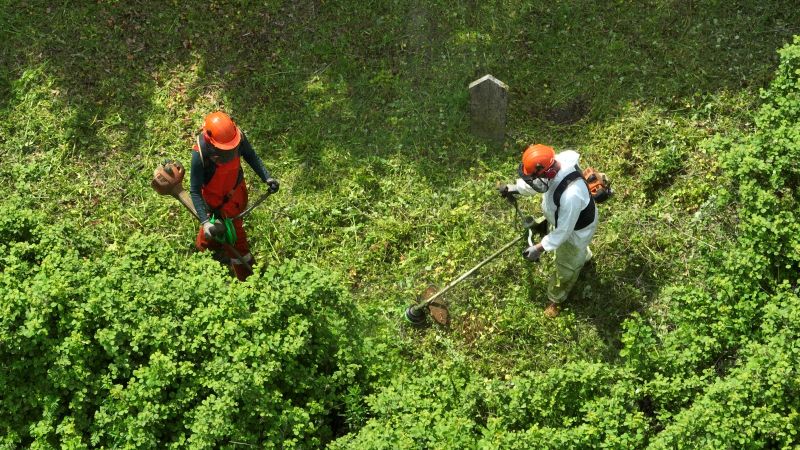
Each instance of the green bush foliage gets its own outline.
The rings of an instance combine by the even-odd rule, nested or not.
[[[800,261],[800,210],[795,191],[799,179],[800,141],[800,38],[780,51],[781,62],[772,85],[761,93],[763,104],[756,117],[757,131],[739,142],[718,142],[729,183],[725,190],[726,199],[736,205],[738,214],[737,245],[723,253],[710,271],[708,285],[702,290],[681,290],[675,295],[674,320],[679,330],[664,337],[664,353],[658,358],[663,371],[696,376],[700,373],[709,382],[692,390],[697,394],[686,408],[670,412],[673,416],[653,442],[655,448],[694,447],[786,448],[797,444],[798,411],[800,352],[795,343],[800,339],[800,329],[791,318],[800,315],[798,293]]]
[[[433,358],[427,357],[420,364],[415,372],[401,372],[376,396],[369,397],[367,403],[371,415],[380,418],[369,420],[357,434],[350,435],[335,442],[331,447],[335,449],[354,448],[398,449],[433,448],[469,448],[480,428],[481,412],[485,408],[482,396],[484,392],[477,374],[473,372],[462,358],[439,364]]]
[[[106,248],[100,255],[90,249],[103,247],[98,239],[74,226],[46,224],[42,215],[9,202],[3,208],[11,212],[0,219],[0,232],[5,238],[0,245],[0,379],[0,445],[10,449],[29,445],[33,448],[231,448],[236,442],[267,447],[317,448],[341,431],[340,400],[358,373],[357,337],[351,334],[353,305],[337,281],[314,267],[289,261],[262,271],[243,284],[233,281],[220,265],[205,255],[178,256],[162,238],[134,233],[120,248]]]

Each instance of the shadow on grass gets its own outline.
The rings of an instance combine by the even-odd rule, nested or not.
[[[268,148],[309,165],[312,179],[333,172],[344,172],[355,160],[369,164],[370,158],[396,157],[413,166],[433,184],[440,186],[494,154],[478,149],[482,144],[466,136],[466,83],[486,70],[509,82],[512,88],[511,127],[521,138],[548,137],[576,123],[589,123],[614,117],[625,103],[641,101],[673,106],[693,93],[759,87],[771,76],[778,47],[789,40],[800,17],[800,12],[788,1],[701,4],[691,1],[647,2],[634,8],[625,2],[526,2],[519,0],[498,5],[403,2],[270,3],[257,6],[200,2],[124,2],[107,5],[85,4],[75,7],[34,0],[4,7],[4,57],[12,80],[30,65],[46,62],[75,111],[70,138],[86,154],[100,152],[105,140],[96,124],[118,113],[126,136],[122,150],[137,156],[152,138],[151,114],[165,112],[184,127],[171,127],[177,135],[158,138],[187,141],[211,107],[232,111],[263,155]],[[348,152],[352,160],[325,159],[326,146]],[[168,99],[153,99],[157,90],[168,91]]]
[[[631,256],[613,272],[604,271],[593,259],[582,270],[578,281],[568,299],[566,305],[578,318],[593,324],[606,346],[605,359],[612,359],[618,357],[618,352],[621,348],[622,324],[633,312],[640,311],[656,297],[660,288],[653,276],[654,271],[644,258]]]
[[[770,78],[777,58],[775,50],[790,39],[800,21],[800,12],[791,1],[703,2],[676,0],[664,2],[586,2],[574,0],[559,3],[512,0],[500,3],[307,1],[241,5],[235,2],[115,2],[108,4],[57,5],[39,0],[5,4],[0,13],[0,35],[6,44],[0,50],[6,69],[0,80],[0,94],[28,68],[45,64],[71,114],[64,136],[83,158],[96,161],[109,153],[106,122],[118,123],[111,130],[125,137],[116,152],[136,161],[165,149],[188,148],[204,114],[219,107],[232,113],[271,169],[275,161],[304,165],[302,182],[291,187],[296,193],[313,195],[319,190],[339,192],[356,168],[366,168],[362,183],[390,176],[400,167],[407,167],[435,189],[447,189],[479,164],[499,168],[518,156],[515,144],[497,152],[468,136],[466,84],[487,71],[511,85],[509,127],[516,140],[549,140],[567,136],[577,140],[594,125],[619,118],[627,104],[639,102],[668,108],[684,108],[684,99],[700,93],[759,88]],[[622,284],[610,274],[587,272],[577,290],[590,286],[592,293],[574,302],[575,313],[595,322],[608,342],[618,342],[620,322],[655,292],[644,265],[624,268],[642,276]],[[3,98],[0,108],[7,109],[10,103]]]

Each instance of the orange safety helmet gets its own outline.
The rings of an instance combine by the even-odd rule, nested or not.
[[[555,153],[552,147],[541,144],[532,144],[526,148],[522,156],[522,160],[519,170],[521,176],[530,177],[545,177],[549,179],[554,178],[557,173],[556,166]]]
[[[206,115],[203,128],[204,138],[213,145],[216,149],[225,151],[234,149],[238,146],[241,140],[241,132],[231,118],[226,114],[220,111]]]

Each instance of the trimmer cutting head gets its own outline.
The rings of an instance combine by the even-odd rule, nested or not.
[[[426,323],[426,317],[425,308],[420,308],[416,309],[412,306],[410,306],[405,310],[404,317],[407,322],[413,326],[418,327],[423,327]]]
[[[417,304],[406,308],[404,316],[406,321],[412,325],[420,328],[426,324],[426,313],[430,313],[430,315],[436,323],[445,326],[449,324],[449,313],[446,303],[438,299],[428,304],[424,304],[438,292],[438,287],[434,285],[429,285],[423,293],[419,296]]]

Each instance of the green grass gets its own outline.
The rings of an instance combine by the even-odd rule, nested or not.
[[[704,283],[695,259],[729,240],[731,214],[715,202],[721,171],[703,143],[713,135],[734,136],[754,128],[748,120],[777,64],[776,50],[797,33],[800,14],[792,1],[710,2],[679,1],[535,2],[512,1],[480,3],[374,1],[366,2],[104,2],[67,6],[35,1],[0,2],[0,187],[0,198],[16,192],[54,217],[95,229],[111,248],[135,231],[168,236],[174,244],[164,252],[190,252],[196,226],[174,201],[157,196],[149,186],[153,168],[165,157],[189,162],[191,142],[205,114],[220,107],[234,116],[282,187],[246,224],[256,257],[262,265],[290,258],[311,262],[343,275],[362,309],[375,319],[365,334],[386,346],[385,374],[425,353],[444,359],[461,354],[488,376],[544,370],[571,361],[614,361],[618,356],[621,321],[637,311],[659,324],[670,307],[658,298],[663,287],[676,283]],[[453,317],[450,330],[412,331],[401,326],[401,312],[430,283],[444,285],[514,236],[512,211],[495,195],[494,185],[512,179],[522,145],[535,141],[579,149],[585,161],[612,176],[617,197],[600,207],[602,222],[594,243],[595,265],[584,274],[561,318],[550,322],[541,315],[550,256],[540,265],[526,264],[513,250],[447,295]],[[508,140],[495,148],[468,135],[467,83],[488,72],[511,85]],[[536,213],[538,201],[529,201],[524,208]]]

